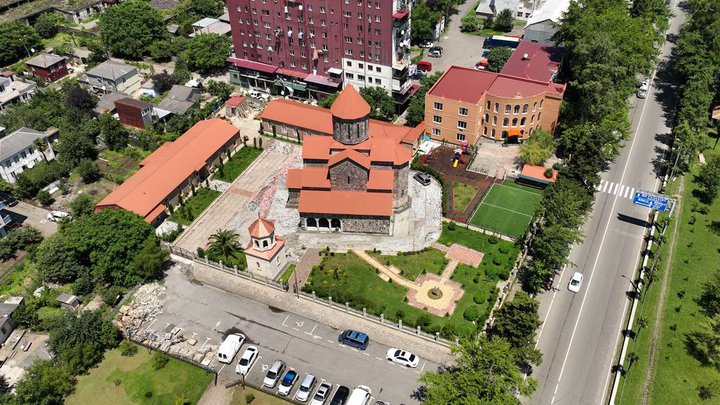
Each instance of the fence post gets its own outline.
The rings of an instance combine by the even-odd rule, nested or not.
[[[398,322],[398,327],[401,331],[402,329],[402,319],[399,319]]]
[[[367,317],[367,313],[366,308],[363,308],[363,318],[366,318]]]
[[[435,332],[435,341],[438,341],[439,339],[439,332]]]
[[[207,256],[205,256],[205,264],[208,265],[209,265],[209,260]]]
[[[332,298],[330,295],[328,298],[330,306],[331,308],[332,306],[332,302],[333,304]]]
[[[416,334],[419,335],[420,335],[421,331],[421,328],[418,324],[416,327]]]
[[[345,308],[346,312],[349,312],[349,302],[346,302],[345,304]]]
[[[225,270],[224,267],[222,260],[220,260],[219,263],[221,270],[225,271],[223,270]]]
[[[383,323],[384,323],[384,313],[381,313],[380,318],[380,322]]]
[[[237,276],[239,272],[237,265],[234,266],[234,271]]]
[[[312,291],[312,297],[313,301],[316,301],[316,295],[315,291]]]

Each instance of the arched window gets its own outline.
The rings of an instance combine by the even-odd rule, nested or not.
[[[511,112],[511,106],[509,105],[505,105],[505,114],[510,114]]]
[[[306,225],[308,228],[312,227],[313,228],[317,227],[317,220],[314,218],[308,218],[306,221]]]
[[[493,125],[497,125],[497,116],[493,116]]]
[[[535,115],[532,115],[531,118],[530,122],[531,124],[534,123]]]
[[[319,221],[319,227],[322,228],[329,228],[329,223],[328,219],[324,218],[321,218]]]
[[[515,127],[516,127],[518,123],[518,119],[517,118],[513,118],[512,122],[512,126]]]
[[[255,242],[255,246],[257,247],[261,246],[259,244],[259,241],[257,240],[253,241]]]
[[[507,138],[508,132],[506,131],[502,131],[502,139],[503,139]]]
[[[509,119],[508,118],[504,118],[503,121],[503,127],[507,127],[509,122]]]
[[[515,105],[514,108],[514,114],[519,114],[520,112],[520,105]]]
[[[535,110],[536,112],[537,102],[534,102],[533,105],[533,110],[532,108],[533,113]]]
[[[263,241],[263,246],[264,248],[268,247],[268,240],[266,239],[264,240]]]
[[[487,136],[487,126],[484,126],[483,129],[483,135],[486,136]]]
[[[487,112],[484,117],[485,122],[489,122],[489,115]]]
[[[538,113],[538,121],[541,121],[541,113],[542,112]]]
[[[520,123],[521,126],[524,126],[526,123],[526,117],[522,117]]]
[[[496,138],[496,131],[497,130],[493,129],[491,131],[491,136],[493,139]]]
[[[542,109],[543,103],[544,100],[541,100],[540,103],[539,108]]]
[[[522,109],[523,114],[528,112],[529,107],[528,104],[524,104],[523,107],[523,111]]]
[[[488,110],[489,111],[491,107],[491,102],[488,100],[486,104],[486,110]]]
[[[494,108],[494,112],[496,112],[496,114],[499,110],[499,103],[495,103]]]

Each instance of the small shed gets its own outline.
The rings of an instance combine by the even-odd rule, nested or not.
[[[524,165],[520,174],[517,179],[518,183],[523,183],[534,187],[543,188],[547,187],[549,184],[557,181],[558,171],[540,166],[528,164]],[[547,175],[551,173],[551,177]]]
[[[243,118],[248,116],[249,108],[246,103],[246,97],[240,96],[232,96],[225,102],[226,110],[226,117],[234,117]]]
[[[81,303],[78,297],[74,295],[62,293],[55,299],[60,303],[62,308],[74,311],[79,307]]]

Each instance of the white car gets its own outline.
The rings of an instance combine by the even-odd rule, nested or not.
[[[429,41],[427,42],[422,43],[418,46],[420,46],[420,48],[430,48],[434,46],[434,43]]]
[[[47,219],[53,222],[57,222],[63,219],[64,218],[70,217],[70,214],[66,212],[60,211],[50,211],[47,215]]]
[[[391,361],[410,368],[414,368],[418,366],[419,359],[417,356],[409,352],[394,348],[388,350],[386,356],[387,360]]]
[[[257,347],[253,346],[248,346],[239,361],[236,367],[236,373],[246,376],[254,363],[257,359],[259,351]]]
[[[648,79],[644,79],[640,86],[640,90],[644,91],[648,91],[649,89],[650,84],[650,80]]]
[[[306,402],[309,398],[311,393],[314,388],[317,381],[314,375],[311,374],[307,374],[302,381],[302,382],[295,395],[295,399],[301,402]]]
[[[309,405],[323,405],[329,397],[332,390],[332,386],[328,381],[323,381],[320,385],[312,399]]]
[[[269,368],[263,381],[263,387],[274,388],[281,376],[285,368],[285,363],[279,360],[275,360],[271,367]]]
[[[261,99],[266,101],[270,99],[270,95],[266,93],[258,91],[252,91],[248,94],[253,98]]]
[[[575,272],[572,277],[568,285],[568,290],[575,293],[579,292],[582,284],[583,279],[583,275],[579,272]]]

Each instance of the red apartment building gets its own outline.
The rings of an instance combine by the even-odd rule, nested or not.
[[[228,0],[228,4],[234,49],[233,57],[229,58],[231,82],[245,86],[267,89],[274,94],[289,95],[295,98],[309,98],[320,99],[351,84],[358,88],[369,86],[381,87],[392,93],[397,104],[405,104],[414,91],[409,75],[410,15],[411,0]]]

